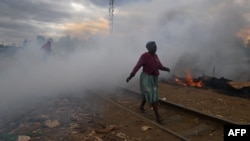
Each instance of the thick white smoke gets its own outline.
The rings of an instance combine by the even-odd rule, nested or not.
[[[156,41],[158,48],[157,53],[163,65],[170,68],[172,74],[185,75],[185,70],[189,69],[194,76],[211,75],[214,67],[216,77],[223,77],[235,80],[249,80],[249,65],[243,61],[243,58],[248,57],[241,48],[239,39],[236,36],[237,32],[244,27],[249,26],[249,22],[245,19],[243,15],[250,12],[248,1],[226,1],[208,0],[204,1],[194,0],[189,1],[183,0],[172,1],[168,0],[145,1],[147,2],[132,3],[124,6],[116,7],[115,11],[113,31],[112,35],[98,35],[91,37],[91,42],[84,44],[77,44],[78,48],[68,55],[63,57],[59,56],[57,51],[46,63],[42,59],[42,52],[39,47],[34,43],[14,55],[1,60],[1,64],[6,64],[1,66],[0,77],[0,110],[7,106],[18,104],[20,101],[28,99],[32,101],[36,97],[51,95],[56,95],[60,93],[80,89],[102,89],[116,85],[126,85],[125,79],[129,74],[142,53],[146,51],[145,45],[147,41],[152,40]],[[169,73],[161,73],[160,77],[170,77]],[[136,81],[137,76],[131,81]]]
[[[223,77],[237,81],[241,80],[246,81],[250,79],[250,75],[248,70],[249,64],[246,60],[249,56],[244,48],[242,40],[237,37],[237,33],[244,28],[249,28],[250,24],[248,19],[246,17],[250,12],[249,5],[249,1],[241,0],[223,1],[211,0],[202,1],[196,0],[186,1],[182,0],[172,1],[167,1],[157,0],[146,3],[141,3],[137,5],[132,5],[122,8],[121,12],[119,12],[125,16],[116,17],[117,20],[116,29],[122,32],[130,31],[130,36],[141,43],[141,39],[148,40],[156,40],[158,44],[158,53],[163,63],[170,66],[172,73],[179,75],[185,75],[185,70],[190,70],[194,76],[209,75],[211,76],[213,72],[213,68],[215,68],[215,77]]]

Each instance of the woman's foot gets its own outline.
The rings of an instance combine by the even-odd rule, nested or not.
[[[160,117],[160,118],[155,119],[158,120],[156,121],[160,123],[166,119]]]

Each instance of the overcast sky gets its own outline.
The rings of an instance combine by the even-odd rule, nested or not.
[[[106,31],[108,27],[108,16],[109,0],[57,0],[59,1],[51,0],[1,0],[0,5],[0,41],[9,41],[13,42],[22,41],[27,38],[28,39],[35,37],[38,35],[54,37],[55,38],[69,34],[70,35],[74,35],[80,32],[82,33],[80,35],[85,34],[81,32],[86,32],[87,35],[89,32],[102,31]],[[137,3],[143,0],[115,0],[115,6],[122,6],[131,3]]]
[[[48,37],[57,38],[68,34],[74,36],[86,36],[94,32],[106,32],[108,29],[108,16],[109,0],[61,0],[57,1],[49,0],[1,0],[0,5],[0,41],[3,42],[7,41],[16,42],[35,37],[39,35]],[[115,21],[118,25],[124,25],[119,23],[124,21],[128,22],[128,26],[133,25],[131,30],[135,30],[143,23],[137,22],[137,21],[148,16],[159,22],[159,26],[165,26],[169,22],[168,26],[174,26],[170,22],[178,19],[180,23],[186,22],[189,24],[195,19],[200,17],[201,21],[193,21],[194,22],[204,22],[203,24],[207,24],[206,22],[219,22],[217,18],[225,18],[223,20],[228,20],[227,17],[219,17],[229,12],[237,16],[244,16],[249,23],[249,2],[246,0],[235,0],[225,1],[227,0],[218,1],[214,0],[210,1],[207,0],[202,2],[196,0],[192,0],[187,2],[183,0],[174,1],[162,0],[158,0],[154,1],[150,0],[115,0],[114,7],[115,5],[115,16],[120,16],[124,19],[119,19],[119,21]],[[246,28],[250,25],[242,25],[242,28]],[[149,26],[144,28],[154,28]],[[122,30],[127,30],[123,28]]]
[[[62,37],[68,36],[84,40],[88,39],[88,43],[80,43],[77,45],[85,48],[82,50],[78,50],[73,54],[64,58],[60,58],[54,45],[52,47],[54,55],[50,61],[46,63],[43,62],[40,47],[33,44],[25,50],[18,53],[14,56],[0,59],[0,104],[9,103],[10,100],[32,95],[56,94],[62,91],[80,88],[94,88],[105,87],[106,84],[114,84],[126,86],[125,80],[131,71],[142,52],[146,51],[145,45],[147,41],[152,40],[156,41],[158,48],[157,53],[163,65],[170,67],[171,73],[161,72],[160,77],[164,78],[168,78],[174,75],[181,76],[185,76],[185,71],[189,69],[194,77],[198,77],[204,75],[228,78],[237,81],[242,80],[246,81],[250,79],[249,64],[244,59],[249,58],[250,55],[246,53],[242,47],[250,37],[250,0],[115,0],[114,6],[113,33],[109,32],[109,0],[0,0],[0,42],[21,42],[25,39],[33,40],[39,35],[44,36],[46,38],[52,37],[56,43]],[[132,78],[132,82],[137,80]],[[138,79],[139,74],[135,75]]]

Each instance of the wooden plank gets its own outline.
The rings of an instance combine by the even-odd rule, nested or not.
[[[238,82],[232,81],[227,83],[233,87],[233,88],[238,89],[242,89],[244,87],[250,87],[250,82],[249,81],[245,82]]]

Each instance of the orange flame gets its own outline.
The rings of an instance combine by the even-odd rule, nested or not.
[[[202,81],[194,82],[190,72],[188,70],[187,72],[186,79],[187,85],[195,87],[202,87]]]
[[[175,83],[179,84],[180,85],[187,86],[198,87],[202,87],[203,84],[202,81],[195,82],[193,79],[191,74],[190,71],[187,71],[187,73],[184,81],[181,80],[177,78],[175,78]]]

